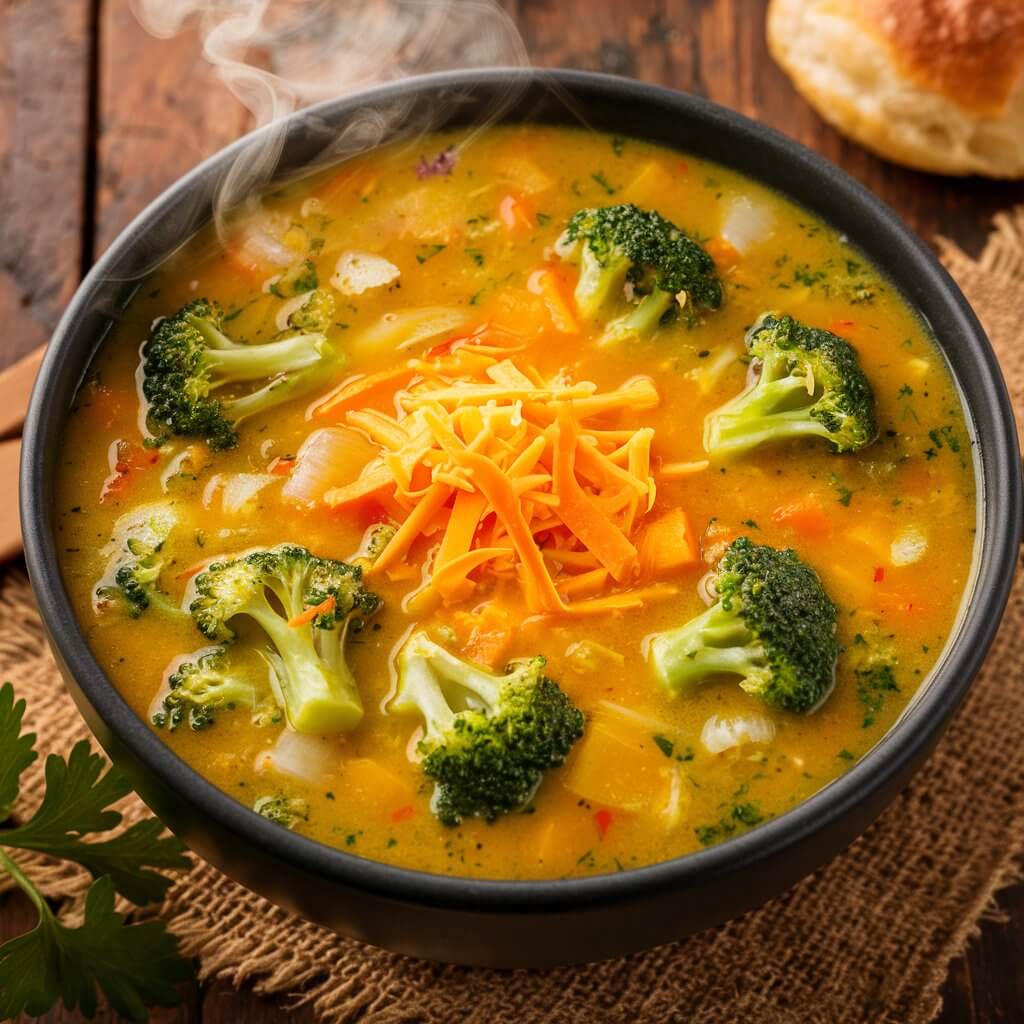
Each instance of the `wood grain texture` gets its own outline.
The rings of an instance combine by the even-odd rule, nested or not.
[[[95,256],[99,255],[138,212],[168,186],[205,158],[240,136],[250,127],[250,115],[227,90],[202,55],[196,32],[190,27],[173,39],[159,40],[148,35],[134,18],[127,0],[103,0],[99,25],[99,121]]]
[[[0,232],[0,368],[47,335],[74,286],[84,254],[96,256],[137,211],[184,171],[244,130],[248,117],[202,61],[192,32],[170,41],[152,40],[136,25],[124,0],[0,0]],[[998,184],[979,179],[949,180],[907,171],[878,159],[838,136],[798,96],[768,55],[763,36],[763,0],[509,0],[536,64],[603,70],[689,90],[758,118],[833,159],[887,201],[927,240],[941,232],[972,253],[981,249],[992,213],[1024,201],[1024,183]],[[952,966],[941,1024],[1015,1024],[1024,1020],[1024,885],[1001,894],[1002,920],[987,920],[965,956]],[[157,1024],[314,1023],[309,1009],[291,1010],[215,982],[185,989],[182,1008],[154,1013]],[[32,927],[32,911],[16,894],[0,902],[0,941]],[[49,1024],[79,1022],[80,1016],[59,1009],[44,1018]],[[91,104],[97,111],[96,135],[89,134]],[[107,1013],[96,1019],[113,1024],[119,1018]]]
[[[0,355],[5,365],[47,340],[78,281],[82,267],[83,241],[91,232],[86,206],[91,149],[89,134],[92,65],[92,8],[90,0],[0,0],[0,231],[4,242],[0,251],[0,323],[3,327]]]

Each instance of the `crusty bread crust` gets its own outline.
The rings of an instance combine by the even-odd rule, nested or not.
[[[978,173],[996,177],[1024,177],[1024,0],[771,0],[768,16],[768,41],[772,54],[815,108],[841,131],[884,156],[920,169],[956,174]]]

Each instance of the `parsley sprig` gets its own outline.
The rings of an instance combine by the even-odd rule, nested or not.
[[[176,985],[192,976],[192,966],[178,954],[177,941],[158,920],[131,925],[113,908],[116,893],[139,906],[162,899],[173,880],[153,869],[186,868],[189,863],[177,838],[160,834],[165,830],[157,819],[143,819],[112,838],[88,841],[86,836],[110,831],[121,823],[122,815],[110,807],[131,791],[127,782],[113,767],[104,772],[104,760],[84,741],[75,745],[67,759],[52,753],[45,762],[46,793],[34,815],[18,827],[0,830],[0,869],[7,872],[35,906],[40,919],[34,929],[0,946],[0,1019],[43,1015],[61,999],[66,1007],[93,1016],[98,1006],[97,986],[115,1010],[131,1020],[145,1021],[147,1005],[171,1006],[179,1002]],[[35,851],[80,864],[96,878],[86,894],[83,923],[71,928],[59,921],[38,889],[2,847]],[[19,792],[21,774],[37,759],[34,734],[21,732],[26,702],[16,700],[10,683],[0,686],[0,822],[6,819]]]

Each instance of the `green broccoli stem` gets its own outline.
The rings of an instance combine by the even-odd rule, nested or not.
[[[763,671],[765,651],[744,623],[739,613],[738,602],[727,612],[719,602],[697,617],[678,628],[655,636],[650,645],[649,655],[660,681],[675,696],[688,691],[715,675],[734,675],[749,676]]]
[[[426,736],[432,739],[439,737],[450,727],[455,717],[455,713],[448,703],[437,679],[426,660],[415,658],[405,664],[401,693],[392,704],[392,710],[397,713],[418,711],[424,719]]]
[[[817,394],[808,391],[808,378],[787,376],[779,379],[766,379],[767,366],[760,380],[751,388],[709,415],[706,420],[704,442],[706,450],[717,452],[741,452],[769,441],[811,436],[830,437],[829,431],[823,423],[810,417],[809,411],[817,399]]]
[[[231,422],[238,423],[248,417],[265,411],[292,397],[312,390],[328,381],[338,368],[338,362],[332,357],[333,349],[328,353],[324,345],[324,355],[300,371],[277,377],[249,394],[237,398],[221,400],[222,411]]]
[[[622,290],[630,267],[630,261],[624,257],[612,260],[603,265],[588,247],[584,246],[580,257],[580,276],[574,292],[574,296],[580,315],[588,320],[597,317],[601,308],[614,292]]]
[[[255,345],[233,345],[231,349],[219,348],[208,349],[203,358],[204,364],[216,379],[214,383],[254,380],[304,368],[317,363],[321,358],[321,349],[326,337],[318,333],[302,334],[275,342]]]
[[[631,338],[645,338],[656,330],[662,317],[671,307],[675,296],[656,287],[651,293],[644,297],[634,310],[628,314],[609,323],[599,342],[600,345],[607,345]]]
[[[245,610],[266,632],[278,657],[269,659],[275,669],[290,726],[298,733],[325,734],[351,731],[363,718],[363,707],[356,682],[343,657],[332,658],[331,672],[327,670],[313,640],[313,625],[293,627],[268,605],[261,607],[249,607]]]
[[[741,415],[716,414],[708,418],[705,429],[705,449],[710,452],[734,454],[748,450],[768,441],[788,440],[804,437],[830,437],[827,427],[819,421],[810,418],[804,410],[798,409],[785,412],[752,417]]]
[[[492,710],[498,703],[502,689],[515,679],[515,673],[497,676],[479,669],[457,657],[445,648],[435,644],[427,655],[432,668],[444,678],[468,690],[484,704],[488,710]]]

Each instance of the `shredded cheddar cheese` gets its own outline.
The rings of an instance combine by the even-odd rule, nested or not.
[[[352,483],[326,490],[322,503],[335,510],[374,500],[396,515],[397,530],[369,572],[408,579],[410,561],[430,566],[414,602],[422,608],[469,599],[486,578],[518,580],[531,612],[543,614],[591,614],[638,607],[676,592],[670,584],[636,587],[642,575],[651,578],[649,553],[640,559],[639,534],[658,494],[652,467],[653,428],[613,429],[602,419],[654,408],[661,399],[650,377],[637,376],[611,391],[600,391],[595,383],[559,374],[548,380],[518,354],[516,334],[484,325],[470,334],[444,343],[392,370],[348,380],[314,407],[314,416],[340,420],[363,435],[379,449]]]

